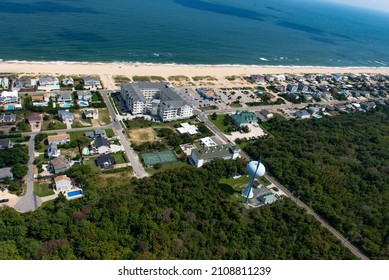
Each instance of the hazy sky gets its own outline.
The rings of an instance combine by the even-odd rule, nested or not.
[[[365,8],[373,9],[378,10],[385,11],[389,12],[389,0],[325,0],[328,1],[334,2],[338,3],[351,5],[360,7]]]

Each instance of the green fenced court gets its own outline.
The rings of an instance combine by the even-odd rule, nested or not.
[[[175,162],[177,161],[177,157],[175,155],[172,151],[161,151],[163,152],[158,152],[144,153],[140,155],[145,166],[146,167],[151,167],[159,163],[161,164]]]

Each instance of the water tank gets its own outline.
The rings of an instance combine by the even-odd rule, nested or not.
[[[259,177],[265,176],[264,175],[266,170],[263,164],[258,162],[259,161],[252,161],[247,164],[246,169],[250,176]],[[259,168],[258,165],[258,163],[259,164]],[[258,166],[258,170],[257,169]]]

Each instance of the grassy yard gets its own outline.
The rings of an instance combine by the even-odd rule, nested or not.
[[[98,109],[99,111],[99,121],[100,125],[107,125],[111,123],[111,120],[108,109],[106,108],[101,108],[103,109]]]
[[[55,120],[52,120],[48,121],[43,121],[43,123],[41,129],[42,130],[52,130],[65,129],[67,128],[65,123],[63,123],[60,121]]]
[[[34,191],[39,197],[43,197],[48,196],[54,194],[54,191],[50,188],[48,183],[40,182],[34,182]]]
[[[92,170],[93,171],[98,172],[102,170],[96,165],[96,161],[95,161],[97,157],[91,157],[89,158],[87,159],[89,160],[85,160],[84,158],[83,164],[87,166],[90,166]]]
[[[114,129],[105,129],[106,134],[108,138],[114,137],[115,135],[114,131],[112,130]]]
[[[219,180],[219,187],[228,194],[238,201],[243,201],[244,199],[241,195],[242,190],[247,186],[250,180],[251,179],[247,176],[243,176],[241,177],[236,179],[230,178],[227,179],[223,178]]]
[[[228,135],[231,135],[231,133],[225,131],[230,128],[234,129],[233,128],[233,126],[231,124],[227,125],[227,126],[223,124],[223,121],[227,114],[222,114],[224,115],[217,115],[217,119],[215,120],[213,120],[211,115],[208,116],[208,119],[222,132]]]
[[[91,127],[92,125],[91,119],[82,119],[82,121],[78,121],[72,122],[74,123],[70,126],[73,128],[76,128]]]
[[[70,132],[68,133],[70,137],[71,142],[72,141],[86,136],[83,135],[87,132],[91,132],[94,130],[84,130],[82,131],[78,131]]]
[[[240,102],[236,101],[231,103],[230,104],[229,106],[234,108],[238,108],[243,107]]]
[[[110,154],[115,158],[116,165],[117,164],[127,163],[127,159],[125,157],[123,152],[119,152],[117,153]]]

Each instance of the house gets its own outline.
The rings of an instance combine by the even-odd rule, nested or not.
[[[251,123],[253,122],[257,122],[257,118],[255,114],[255,113],[250,112],[246,111],[236,111],[236,113],[229,116],[234,126],[240,128],[238,127],[246,126]]]
[[[298,118],[305,119],[310,117],[310,113],[308,111],[304,110],[299,110],[295,112],[295,116]]]
[[[70,102],[71,104],[72,100],[72,93],[70,92],[60,92],[56,94],[56,98],[57,102],[62,103]]]
[[[0,104],[18,103],[19,98],[18,97],[18,92],[16,91],[9,92],[3,91],[0,96]]]
[[[298,85],[298,91],[304,92],[308,92],[308,86],[304,84],[303,85],[302,83]]]
[[[200,167],[207,162],[217,159],[235,159],[239,156],[240,150],[237,146],[233,146],[229,144],[225,144],[227,145],[220,145],[212,147],[205,147],[199,148],[192,150],[190,158],[190,160],[194,166],[198,168]]]
[[[90,92],[79,92],[78,94],[77,92],[78,98],[78,100],[81,101],[86,101],[90,102],[92,99],[92,93]]]
[[[65,133],[60,133],[62,134],[54,135],[49,135],[47,139],[48,139],[48,143],[49,145],[53,143],[58,144],[56,145],[64,144],[70,142],[70,138],[69,134]]]
[[[18,79],[15,79],[12,84],[12,90],[18,91],[23,90],[29,90],[33,89],[36,85],[36,80],[28,77],[22,77]]]
[[[0,149],[5,149],[12,148],[13,146],[13,145],[12,141],[8,138],[3,138],[5,139],[0,139]]]
[[[273,82],[275,80],[275,76],[271,75],[266,75],[265,78],[265,80],[269,82]]]
[[[116,162],[115,163],[115,159],[112,155],[106,154],[104,154],[100,156],[96,159],[96,165],[103,169],[108,169],[113,168],[113,166]]]
[[[1,87],[4,89],[8,89],[9,87],[9,81],[8,77],[4,77],[1,79],[0,86]]]
[[[107,138],[106,132],[104,130],[98,129],[97,130],[90,132],[88,132],[84,133],[84,137],[85,136],[92,139],[99,138],[97,137]]]
[[[197,126],[193,125],[191,125],[188,123],[180,123],[181,127],[178,127],[177,129],[180,134],[184,134],[187,133],[192,136],[198,133],[198,129]]]
[[[0,126],[3,125],[14,125],[16,122],[16,114],[0,114]]]
[[[34,112],[27,118],[33,130],[36,128],[39,128],[42,123],[42,114],[41,114]]]
[[[294,84],[288,84],[286,90],[293,93],[298,91],[298,85]]]
[[[58,110],[58,116],[60,120],[64,123],[71,123],[69,124],[73,123],[73,113],[68,110]]]
[[[50,161],[50,169],[54,174],[58,174],[64,172],[68,169],[70,168],[69,162],[68,159],[67,159],[62,156],[58,156],[60,157],[55,158]]]
[[[256,83],[260,84],[265,82],[265,76],[263,75],[251,75],[250,78],[250,80]]]
[[[12,180],[14,179],[13,174],[11,171],[13,169],[10,167],[6,167],[4,168],[0,168],[0,182],[5,182],[3,181],[7,178],[10,178]]]
[[[92,119],[98,119],[99,117],[98,109],[94,108],[95,109],[84,109],[82,110],[85,116],[85,118]]]
[[[81,79],[83,79],[84,89],[102,89],[102,87],[100,79],[98,76],[85,76]]]
[[[60,150],[58,148],[56,143],[50,143],[47,151],[47,157],[50,158],[56,158],[60,156]]]
[[[307,111],[312,115],[314,115],[320,112],[320,108],[318,107],[312,106],[308,108]]]
[[[103,154],[109,153],[111,151],[110,147],[111,148],[109,141],[106,138],[102,137],[98,137],[93,141],[92,146],[94,153]]]
[[[261,110],[260,113],[264,118],[268,120],[269,119],[273,117],[274,115],[267,110]]]
[[[56,190],[60,192],[64,192],[70,190],[72,187],[71,179],[65,175],[61,175],[54,178],[54,182]]]
[[[67,77],[65,78],[61,81],[63,85],[67,86],[75,84],[74,83],[74,81],[72,77]]]
[[[217,146],[217,144],[212,140],[213,139],[209,137],[205,137],[200,139],[200,143],[202,147],[210,147]]]
[[[48,91],[55,90],[59,90],[60,88],[60,84],[58,78],[54,77],[40,77],[38,81],[38,90],[44,90]]]

